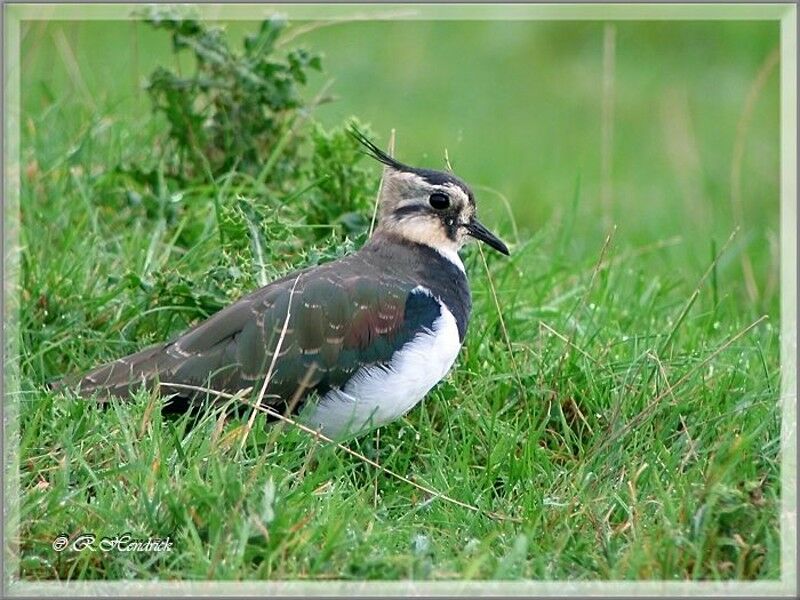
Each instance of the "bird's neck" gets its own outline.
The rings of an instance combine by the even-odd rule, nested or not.
[[[458,269],[465,275],[465,269],[462,261],[454,244],[442,243],[438,243],[440,240],[432,240],[425,236],[407,236],[405,231],[400,232],[392,228],[379,227],[367,243],[384,244],[399,244],[414,247],[422,246],[436,252],[441,257],[445,259]]]
[[[377,230],[362,249],[362,254],[370,261],[374,260],[376,264],[391,265],[403,271],[410,280],[429,289],[433,295],[441,300],[453,314],[457,323],[460,337],[463,341],[471,310],[471,294],[463,263],[455,251],[445,251],[426,244],[409,240],[386,231]]]

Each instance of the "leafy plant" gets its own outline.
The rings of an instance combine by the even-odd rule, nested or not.
[[[157,189],[163,199],[166,187],[170,196],[210,184],[215,187],[213,208],[219,240],[217,267],[208,272],[206,280],[227,281],[231,298],[257,285],[263,285],[284,270],[296,267],[299,262],[322,260],[336,255],[346,235],[355,238],[366,234],[377,184],[376,173],[359,164],[364,155],[343,126],[327,130],[307,118],[313,108],[303,99],[299,88],[306,83],[309,70],[321,70],[320,56],[302,48],[280,50],[280,37],[288,25],[275,17],[262,22],[256,32],[246,37],[242,52],[231,51],[224,31],[192,19],[180,19],[153,9],[146,22],[171,34],[173,53],[192,51],[195,69],[187,76],[160,65],[150,76],[148,86],[154,113],[167,118],[168,127],[155,174],[140,166],[126,172],[152,192]],[[168,201],[146,203],[165,208],[171,221],[176,221],[176,203]],[[183,210],[200,213],[210,205],[187,201],[177,203]]]
[[[194,58],[194,68],[187,76],[162,66],[152,72],[147,86],[155,111],[164,115],[169,123],[168,139],[162,150],[164,157],[174,157],[173,172],[186,180],[213,179],[235,168],[257,177],[268,160],[280,154],[282,162],[274,171],[290,178],[294,171],[298,142],[281,149],[284,138],[289,136],[298,111],[305,106],[298,87],[306,83],[308,70],[321,70],[321,57],[300,47],[280,53],[275,44],[287,24],[276,17],[263,21],[258,31],[246,37],[242,52],[230,49],[224,30],[190,19],[165,18],[156,12],[146,22],[171,34],[174,53],[190,50]]]
[[[375,181],[374,169],[368,170],[360,164],[361,151],[343,128],[327,131],[316,125],[311,136],[314,150],[308,169],[307,178],[315,184],[309,192],[306,210],[306,219],[310,226],[330,224],[344,233],[361,234],[369,227],[369,209],[374,201]]]

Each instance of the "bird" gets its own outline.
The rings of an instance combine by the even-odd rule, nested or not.
[[[156,387],[179,412],[198,404],[203,389],[231,394],[264,386],[259,400],[273,412],[289,414],[300,423],[333,440],[349,439],[401,418],[417,405],[451,370],[465,339],[472,309],[470,285],[458,251],[473,238],[508,256],[509,247],[478,220],[474,193],[466,183],[451,172],[408,166],[380,149],[354,125],[349,130],[364,152],[383,165],[375,229],[365,244],[355,252],[332,261],[290,273],[246,295],[172,339],[99,366],[72,380],[75,393],[105,403],[113,397],[127,399],[143,387],[152,390]]]

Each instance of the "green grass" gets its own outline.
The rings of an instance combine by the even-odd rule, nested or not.
[[[686,24],[675,33],[665,24],[625,23],[618,30],[614,234],[608,239],[599,224],[600,88],[592,82],[601,61],[601,24],[439,23],[352,24],[316,31],[304,41],[327,48],[329,73],[346,78],[333,86],[340,99],[316,115],[330,124],[353,112],[382,132],[396,125],[404,159],[418,161],[447,145],[457,171],[470,182],[495,188],[510,199],[514,223],[491,191],[479,195],[479,208],[513,246],[510,260],[487,251],[488,273],[475,246],[464,253],[476,303],[466,342],[453,373],[403,420],[347,445],[384,467],[479,509],[476,513],[427,494],[332,446],[318,445],[293,427],[265,428],[261,418],[241,449],[242,421],[221,422],[211,410],[197,423],[163,417],[155,396],[101,410],[79,399],[44,392],[43,381],[66,372],[75,372],[175,333],[219,303],[242,293],[243,281],[214,272],[223,244],[213,203],[233,201],[224,185],[197,186],[155,208],[129,202],[113,167],[148,153],[160,125],[135,98],[129,43],[116,53],[102,52],[115,31],[89,23],[63,27],[88,90],[102,90],[89,106],[56,50],[59,26],[29,28],[23,84],[20,319],[20,577],[27,579],[155,578],[171,579],[760,579],[780,576],[779,497],[778,317],[776,292],[768,283],[777,263],[766,241],[777,232],[777,87],[772,76],[751,122],[743,178],[746,223],[730,244],[729,177],[735,129],[751,80],[778,38],[766,23]],[[172,538],[172,553],[54,552],[50,543],[61,532]],[[664,95],[663,74],[686,93],[701,166],[667,159],[665,132],[685,108],[653,110],[653,100]],[[140,29],[139,74],[165,56],[166,41]],[[434,54],[471,79],[455,91],[424,67]],[[288,253],[286,262],[268,265],[271,275],[330,256],[322,239],[322,251]],[[488,42],[472,66],[458,62],[460,35]],[[747,253],[756,267],[760,296],[751,299],[742,282],[740,260]],[[492,60],[505,55],[503,90],[518,86],[517,94],[492,96]],[[416,50],[399,66],[381,39]],[[700,190],[700,207],[680,194],[684,182]],[[387,67],[398,69],[382,89],[369,84]],[[240,270],[250,276],[262,267],[243,263]],[[502,119],[489,117],[500,101]]]

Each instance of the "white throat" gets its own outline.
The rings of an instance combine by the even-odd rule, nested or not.
[[[461,259],[457,251],[449,248],[437,248],[430,246],[446,259],[457,267],[461,272],[465,274],[465,268]]]
[[[456,244],[452,242],[442,234],[441,236],[432,236],[429,228],[416,226],[405,223],[398,225],[391,225],[386,228],[397,232],[401,238],[413,242],[426,246],[434,250],[455,266],[463,273],[465,273],[465,268],[461,259],[456,249]]]

